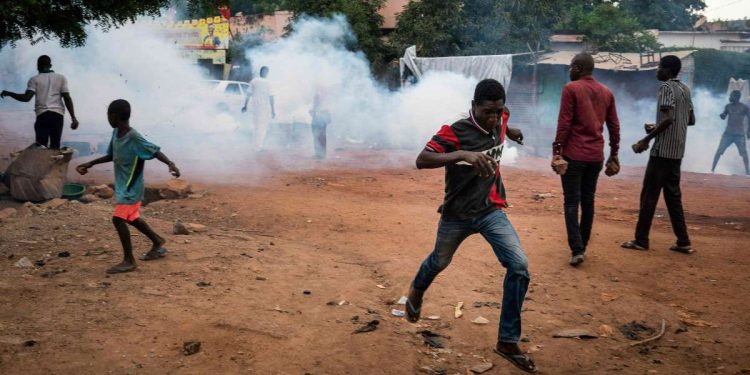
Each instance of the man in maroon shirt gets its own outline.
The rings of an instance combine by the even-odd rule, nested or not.
[[[583,263],[588,242],[590,237],[594,214],[594,200],[598,176],[603,166],[604,152],[603,124],[606,122],[609,134],[610,156],[607,162],[607,175],[611,176],[619,172],[618,152],[620,139],[619,126],[614,97],[610,90],[592,77],[594,62],[590,54],[580,53],[572,59],[570,67],[570,83],[563,86],[556,138],[553,144],[553,154],[552,167],[561,177],[564,196],[564,211],[569,246],[572,252],[570,265],[577,266]],[[579,204],[582,209],[579,222]]]

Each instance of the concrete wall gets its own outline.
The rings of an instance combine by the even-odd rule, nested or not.
[[[657,41],[666,47],[706,48],[721,50],[723,45],[722,40],[730,39],[735,40],[740,39],[741,32],[718,32],[714,33],[702,32],[689,32],[667,31],[658,31]]]

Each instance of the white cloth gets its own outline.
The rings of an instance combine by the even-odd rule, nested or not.
[[[741,92],[741,97],[740,101],[744,103],[750,103],[750,86],[748,80],[730,78],[727,92],[728,96],[732,91],[737,90]]]
[[[445,71],[457,73],[480,80],[490,78],[497,80],[507,89],[511,80],[512,72],[512,55],[492,55],[421,58],[416,57],[416,48],[409,47],[406,51],[404,56],[400,61],[402,78],[404,68],[407,67],[419,78],[429,71]]]
[[[62,97],[62,93],[69,93],[67,80],[63,75],[52,72],[47,73],[41,73],[29,79],[27,89],[35,92],[35,111],[37,116],[47,111],[55,112],[64,115],[65,109]]]
[[[272,86],[268,79],[261,77],[256,77],[250,81],[250,91],[252,104],[253,116],[259,118],[268,119],[265,121],[270,121],[271,115],[271,109],[270,98],[274,96]]]

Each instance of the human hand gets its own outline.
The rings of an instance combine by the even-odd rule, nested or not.
[[[635,153],[641,153],[647,150],[648,150],[649,146],[649,142],[648,142],[644,140],[640,140],[631,146],[633,147],[632,148]]]
[[[495,175],[497,168],[497,162],[489,156],[482,153],[478,152],[463,151],[462,158],[463,161],[470,164],[475,167],[480,177],[487,178]]]
[[[180,176],[180,172],[174,162],[170,162],[168,165],[170,173],[176,178],[179,178]]]
[[[555,155],[553,157],[550,165],[553,171],[559,175],[563,175],[567,172],[568,162],[560,155]]]
[[[76,168],[76,170],[79,174],[83,175],[87,174],[89,168],[91,168],[91,167],[90,163],[85,163],[80,165],[79,164]]]
[[[656,127],[656,125],[651,123],[646,123],[648,124],[644,124],[644,127],[646,134],[650,134]]]
[[[275,119],[276,115],[275,111],[273,112],[272,113],[272,119]]]
[[[726,119],[727,115],[726,113],[722,113],[721,115],[720,113],[720,117],[722,120]]]
[[[606,164],[605,175],[609,176],[610,177],[615,175],[619,173],[620,169],[620,165],[619,158],[617,155],[611,155],[607,161]]]
[[[3,90],[0,94],[0,98],[3,98],[9,94],[9,92],[5,90]]]
[[[78,120],[75,118],[73,118],[71,124],[71,129],[76,130],[78,128],[79,124]]]
[[[247,107],[245,106],[243,106],[241,110],[242,113],[245,113],[247,111]]]
[[[523,145],[523,134],[521,130],[517,128],[508,128],[506,132],[508,138],[512,140],[521,145]]]

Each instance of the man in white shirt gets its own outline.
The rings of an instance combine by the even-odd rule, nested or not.
[[[272,87],[270,81],[266,78],[269,71],[269,67],[263,66],[260,70],[260,77],[253,78],[250,82],[250,90],[245,100],[242,112],[246,112],[248,100],[252,97],[252,112],[255,140],[255,144],[256,150],[261,150],[265,139],[269,124],[271,119],[275,118],[274,97]]]
[[[37,67],[39,74],[29,79],[26,91],[23,95],[3,90],[0,94],[0,99],[9,96],[21,102],[28,102],[36,95],[35,107],[36,121],[34,126],[36,137],[35,143],[39,146],[43,146],[53,149],[59,149],[63,126],[65,107],[69,110],[72,120],[70,129],[76,130],[79,124],[74,113],[73,103],[69,93],[67,80],[64,76],[53,71],[50,56],[43,55],[38,58]]]

